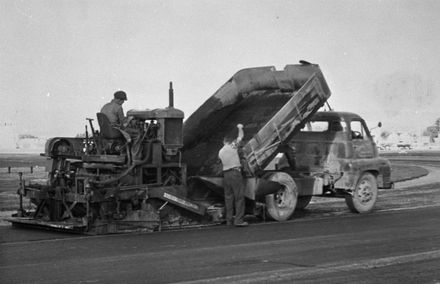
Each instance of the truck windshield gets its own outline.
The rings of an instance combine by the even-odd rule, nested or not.
[[[368,133],[365,128],[362,122],[360,121],[355,120],[351,121],[351,129],[352,139],[360,140],[369,138],[368,137]]]
[[[337,132],[346,131],[347,127],[345,122],[343,121],[310,121],[300,130],[303,132],[328,132],[326,131],[333,132]]]

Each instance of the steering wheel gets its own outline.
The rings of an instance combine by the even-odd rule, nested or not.
[[[362,132],[356,131],[352,131],[352,138],[355,139],[362,139],[363,137],[361,133]]]

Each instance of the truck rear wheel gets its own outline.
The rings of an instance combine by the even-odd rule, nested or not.
[[[268,213],[271,218],[277,221],[284,221],[289,219],[292,215],[295,209],[297,202],[298,194],[298,190],[294,180],[291,176],[286,173],[282,172],[276,172],[267,176],[268,180],[280,183],[283,187],[277,193],[273,194],[266,195],[265,200],[267,208]]]
[[[370,212],[375,204],[377,197],[378,193],[377,182],[376,177],[369,173],[364,173],[359,179],[353,192],[352,195],[348,195],[345,197],[346,203],[351,211],[357,213],[365,213]]]

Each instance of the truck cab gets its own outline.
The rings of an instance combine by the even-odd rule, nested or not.
[[[300,131],[295,134],[288,144],[288,149],[280,159],[276,167],[288,172],[294,179],[298,187],[298,202],[296,208],[304,208],[313,196],[336,197],[344,197],[349,208],[354,212],[362,213],[371,211],[376,201],[378,188],[391,188],[392,184],[390,180],[391,170],[389,161],[378,156],[377,147],[364,120],[357,114],[346,112],[327,111],[315,113],[313,117],[304,124]]]

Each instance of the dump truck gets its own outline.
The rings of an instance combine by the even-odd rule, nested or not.
[[[126,113],[131,118],[130,131],[112,127],[103,113],[96,114],[100,130],[94,130],[93,119],[89,119],[91,134],[86,130],[85,138],[55,137],[47,141],[44,156],[53,161],[46,183],[36,183],[20,179],[19,197],[20,207],[15,215],[7,220],[14,224],[91,234],[101,234],[134,231],[150,231],[224,223],[224,202],[222,169],[217,154],[222,145],[223,137],[236,131],[237,122],[244,124],[245,144],[241,152],[246,201],[246,213],[281,221],[289,219],[296,208],[304,208],[313,196],[345,198],[350,209],[362,213],[371,211],[376,201],[378,187],[391,187],[389,161],[377,157],[376,147],[363,120],[354,114],[330,112],[317,112],[330,97],[330,90],[318,65],[303,61],[278,71],[272,66],[242,69],[231,77],[215,94],[210,97],[183,123],[184,113],[174,107],[174,92],[171,82],[169,90],[169,106],[161,109],[131,110]],[[34,206],[30,209],[23,208],[23,198],[29,199]],[[335,122],[341,123],[341,131],[333,131]]]

